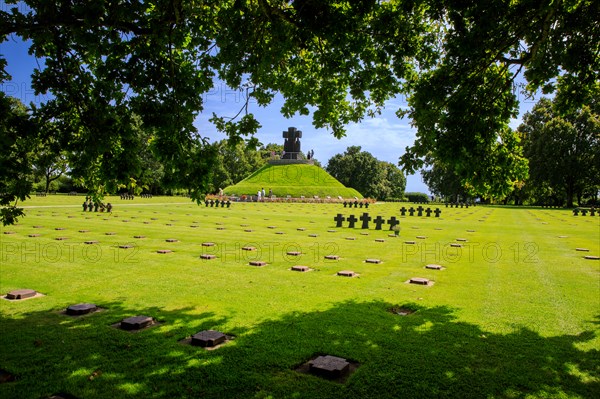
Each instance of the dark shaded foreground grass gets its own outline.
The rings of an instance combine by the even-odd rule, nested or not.
[[[219,328],[228,321],[209,312],[200,314],[190,308],[167,311],[156,308],[125,308],[119,303],[103,303],[104,311],[77,318],[67,317],[56,310],[27,313],[20,318],[0,318],[2,341],[11,345],[0,348],[1,369],[6,363],[19,366],[6,370],[17,375],[17,381],[0,385],[0,398],[43,398],[57,392],[67,392],[81,398],[418,398],[446,397],[475,398],[599,397],[600,355],[598,350],[581,351],[577,346],[595,338],[597,327],[576,335],[543,336],[528,328],[496,333],[485,331],[476,325],[458,321],[455,309],[445,306],[427,308],[409,304],[418,311],[409,316],[398,316],[387,311],[399,305],[380,301],[358,302],[345,300],[324,311],[288,313],[279,318],[260,323],[249,329],[243,328],[223,331],[236,336],[235,340],[214,351],[182,345],[178,341],[201,330]],[[294,368],[317,354],[331,354],[360,362],[360,367],[344,385],[295,372]],[[129,333],[109,327],[123,318],[139,314],[154,316],[163,324],[136,333]],[[599,326],[600,315],[588,325]]]

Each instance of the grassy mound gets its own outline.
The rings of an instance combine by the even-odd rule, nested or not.
[[[290,194],[293,198],[318,196],[322,198],[328,196],[335,197],[340,196],[344,198],[363,197],[360,193],[354,189],[346,187],[320,167],[307,164],[273,165],[267,164],[242,181],[237,184],[224,189],[225,195],[256,195],[257,191],[264,188],[267,193],[271,190],[276,197],[284,197]]]

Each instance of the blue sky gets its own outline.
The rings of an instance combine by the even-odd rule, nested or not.
[[[416,129],[412,128],[408,119],[400,119],[394,114],[397,109],[406,105],[404,99],[398,98],[389,101],[381,114],[375,118],[365,118],[360,124],[351,124],[346,127],[347,136],[341,139],[334,138],[328,130],[313,128],[310,116],[295,116],[287,120],[279,111],[282,103],[281,97],[276,97],[274,102],[267,107],[260,107],[256,104],[250,104],[249,112],[253,112],[262,125],[257,134],[257,138],[264,144],[273,143],[283,144],[282,132],[289,127],[295,127],[303,132],[301,143],[303,151],[314,150],[316,159],[325,166],[328,160],[336,154],[343,153],[348,146],[361,146],[364,151],[368,151],[378,159],[396,164],[407,146],[411,145],[415,138]],[[18,98],[26,104],[33,102],[39,105],[49,97],[42,95],[36,96],[32,89],[30,76],[33,69],[41,62],[28,54],[26,44],[16,37],[0,44],[0,52],[8,61],[8,72],[13,76],[11,80],[0,85],[0,89],[7,94]],[[212,91],[204,94],[205,110],[196,120],[196,126],[203,137],[208,137],[214,142],[226,137],[216,130],[209,120],[213,112],[225,116],[234,116],[245,102],[244,93],[230,88],[219,81]],[[419,173],[407,177],[407,191],[429,192],[426,186],[423,182]],[[529,110],[537,99],[522,99],[519,118],[511,122],[514,129],[519,125],[521,116]]]

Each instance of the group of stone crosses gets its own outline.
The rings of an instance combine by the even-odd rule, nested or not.
[[[342,223],[347,220],[348,224],[348,228],[354,228],[356,223],[360,220],[362,222],[361,229],[369,229],[369,222],[373,221],[375,225],[375,230],[382,230],[382,225],[386,223],[385,219],[378,215],[374,220],[368,213],[364,213],[357,219],[353,214],[346,218],[341,214],[338,213],[334,219],[337,228],[343,227]],[[392,230],[394,226],[398,225],[400,222],[394,215],[391,218],[387,220],[387,224],[389,225],[389,230]]]
[[[445,203],[446,208],[447,207],[450,206],[450,208],[456,207],[457,208],[461,208],[466,207],[464,208],[469,208],[469,203],[458,202],[456,203]],[[475,206],[474,203],[473,206]]]
[[[573,209],[573,215],[576,216],[578,216],[580,212],[582,216],[587,216],[588,211],[592,217],[597,215],[596,214],[597,212],[600,216],[600,211],[598,211],[593,207],[588,210],[583,208],[581,209],[577,208]]]
[[[404,207],[400,208],[401,216],[406,216],[407,211],[409,214],[409,216],[414,216],[414,213],[417,212],[417,216],[423,216],[424,211],[427,217],[431,217],[431,214],[434,213],[435,217],[439,217],[442,211],[438,208],[434,210],[428,207],[426,209],[421,206],[417,207],[416,209],[412,207],[411,206],[408,210]]]
[[[214,202],[211,198],[211,200],[206,200],[205,202],[205,206],[208,207],[214,207],[218,208],[219,206],[219,204],[222,208],[226,206],[228,208],[230,207],[231,203],[228,199],[227,201],[223,200],[219,201],[219,199],[215,199]]]
[[[360,207],[361,208],[364,206],[366,208],[370,207],[368,202],[360,202],[356,200],[354,202],[350,201],[344,201],[343,204],[345,208],[347,207],[352,208],[354,205],[354,208]]]

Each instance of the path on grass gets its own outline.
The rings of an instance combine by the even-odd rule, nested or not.
[[[175,205],[184,205],[195,204],[192,202],[171,202],[169,203],[148,203],[140,204],[142,203],[121,204],[113,205],[113,210],[116,206],[120,207],[141,206],[152,206]],[[51,205],[29,206],[21,206],[19,207],[25,209],[46,208],[81,208],[81,205]]]

